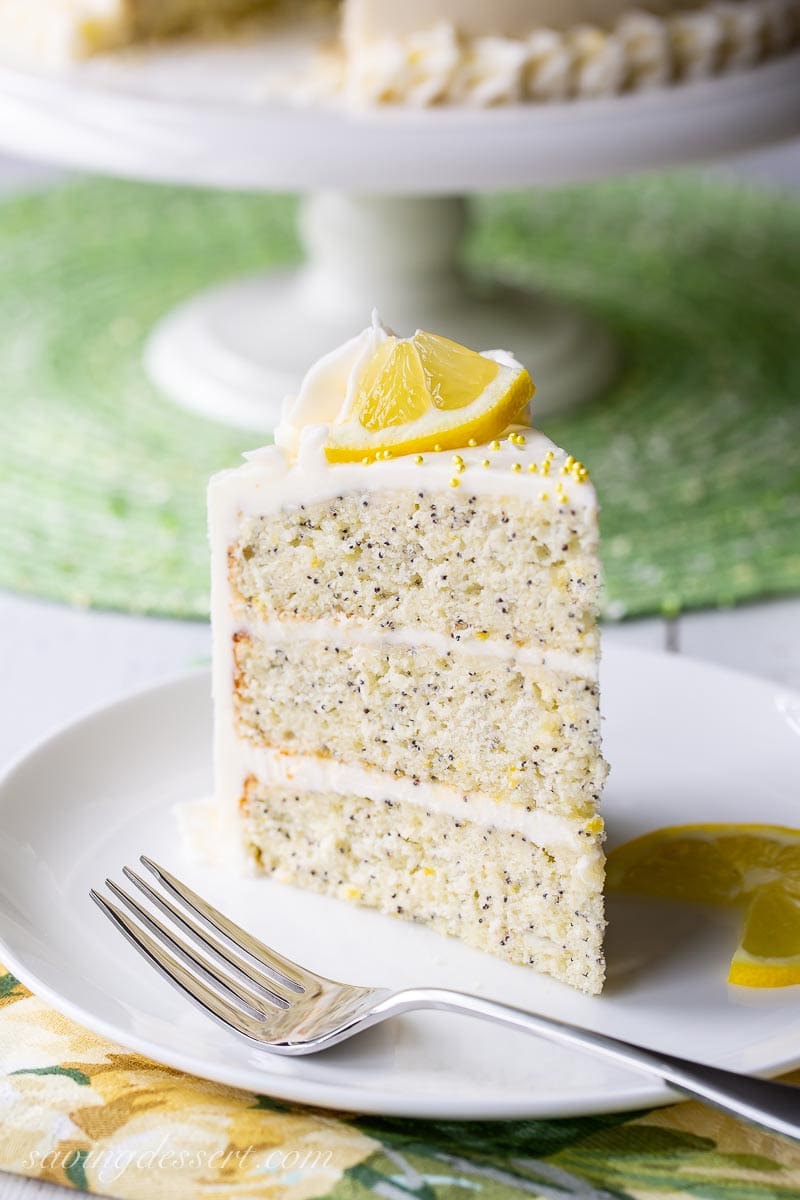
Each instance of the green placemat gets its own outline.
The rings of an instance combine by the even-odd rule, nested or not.
[[[793,201],[687,177],[652,179],[482,200],[469,252],[475,266],[526,281],[538,281],[581,302],[609,323],[623,348],[625,367],[609,394],[582,412],[548,423],[545,430],[589,464],[602,497],[608,616],[666,612],[800,590],[800,362],[797,321],[800,310],[800,205]],[[220,278],[297,259],[292,201],[92,181],[0,205],[0,391],[3,415],[0,463],[0,585],[71,603],[192,617],[208,612],[204,493],[207,476],[262,440],[185,415],[157,396],[142,374],[142,343],[156,319],[181,299]]]

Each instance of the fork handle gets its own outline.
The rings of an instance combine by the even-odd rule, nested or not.
[[[443,989],[413,989],[394,996],[392,1006],[395,1010],[423,1008],[445,1010],[483,1018],[499,1024],[542,1037],[549,1041],[581,1049],[658,1078],[677,1090],[771,1131],[800,1141],[800,1088],[698,1063],[690,1060],[652,1050],[603,1034],[477,996]]]

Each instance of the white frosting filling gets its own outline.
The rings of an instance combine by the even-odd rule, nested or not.
[[[236,629],[270,646],[311,640],[341,645],[374,645],[425,646],[440,654],[462,654],[535,666],[594,682],[598,676],[598,664],[595,654],[581,654],[529,646],[518,646],[511,642],[490,638],[483,640],[470,635],[457,634],[449,637],[436,631],[414,628],[382,630],[360,625],[351,620],[331,620],[303,621],[287,619],[258,620],[250,619],[236,623]]]
[[[266,786],[359,796],[376,803],[416,804],[425,810],[475,822],[483,826],[517,832],[547,849],[567,848],[582,854],[587,847],[586,820],[572,819],[538,809],[527,811],[524,807],[495,799],[481,792],[463,793],[448,785],[426,782],[416,785],[412,779],[326,758],[290,754],[241,740],[238,749],[239,770],[242,780],[252,773]]]
[[[244,777],[252,773],[268,786],[298,787],[304,790],[360,796],[377,803],[415,803],[430,811],[475,821],[479,824],[517,831],[544,845],[568,845],[575,849],[580,845],[577,832],[585,822],[576,822],[536,809],[529,812],[517,805],[498,801],[480,792],[465,794],[448,785],[426,782],[417,785],[410,777],[398,777],[379,770],[341,762],[328,758],[287,754],[281,751],[258,746],[243,740],[240,744],[239,755]]]
[[[274,432],[275,445],[285,452],[287,461],[298,455],[302,435],[306,429],[330,425],[347,419],[357,394],[358,385],[365,366],[390,333],[382,324],[376,310],[373,309],[371,325],[356,336],[322,357],[306,373],[296,396],[289,395],[284,400],[281,419]]]

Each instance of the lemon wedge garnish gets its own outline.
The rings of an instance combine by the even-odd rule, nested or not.
[[[775,987],[800,984],[800,886],[792,887],[777,883],[763,886],[756,892],[750,905],[741,942],[732,959],[729,977],[730,983],[751,987]]]
[[[748,987],[770,987],[800,984],[800,830],[780,826],[749,824],[701,824],[661,828],[616,848],[608,857],[608,890],[747,909],[740,942],[731,962],[728,982]]]
[[[472,438],[481,443],[496,437],[518,419],[535,390],[525,368],[501,364],[439,335],[418,331],[409,339],[387,336],[363,368],[346,417],[330,427],[325,452],[330,462],[347,462],[428,451],[463,448]]]

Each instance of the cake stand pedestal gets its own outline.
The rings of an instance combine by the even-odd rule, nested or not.
[[[305,265],[296,271],[267,274],[213,288],[174,310],[153,331],[146,350],[146,368],[161,389],[183,406],[204,415],[254,429],[270,429],[278,416],[282,397],[295,391],[305,367],[368,323],[370,305],[375,305],[385,320],[404,335],[419,327],[449,334],[466,344],[484,349],[511,348],[522,362],[535,365],[538,416],[568,407],[600,391],[611,379],[617,355],[605,330],[578,311],[545,296],[468,277],[458,264],[458,252],[467,217],[465,200],[458,198],[359,197],[324,191],[304,200],[300,214],[301,236],[307,251]]]
[[[610,338],[592,319],[544,294],[466,276],[458,262],[467,214],[463,194],[581,181],[730,154],[800,133],[800,55],[796,52],[748,70],[701,82],[603,100],[491,109],[382,110],[356,115],[329,105],[299,106],[276,100],[274,84],[314,49],[294,32],[284,44],[274,33],[262,41],[167,46],[45,74],[0,61],[0,144],[13,152],[135,178],[267,191],[296,190],[307,194],[299,214],[307,261],[299,270],[234,280],[187,301],[163,319],[149,338],[145,359],[152,378],[174,402],[220,421],[263,431],[274,426],[283,396],[296,390],[305,366],[367,324],[372,306],[402,335],[422,326],[483,349],[510,348],[530,367],[538,383],[537,416],[563,410],[595,396],[610,381],[616,357]]]

